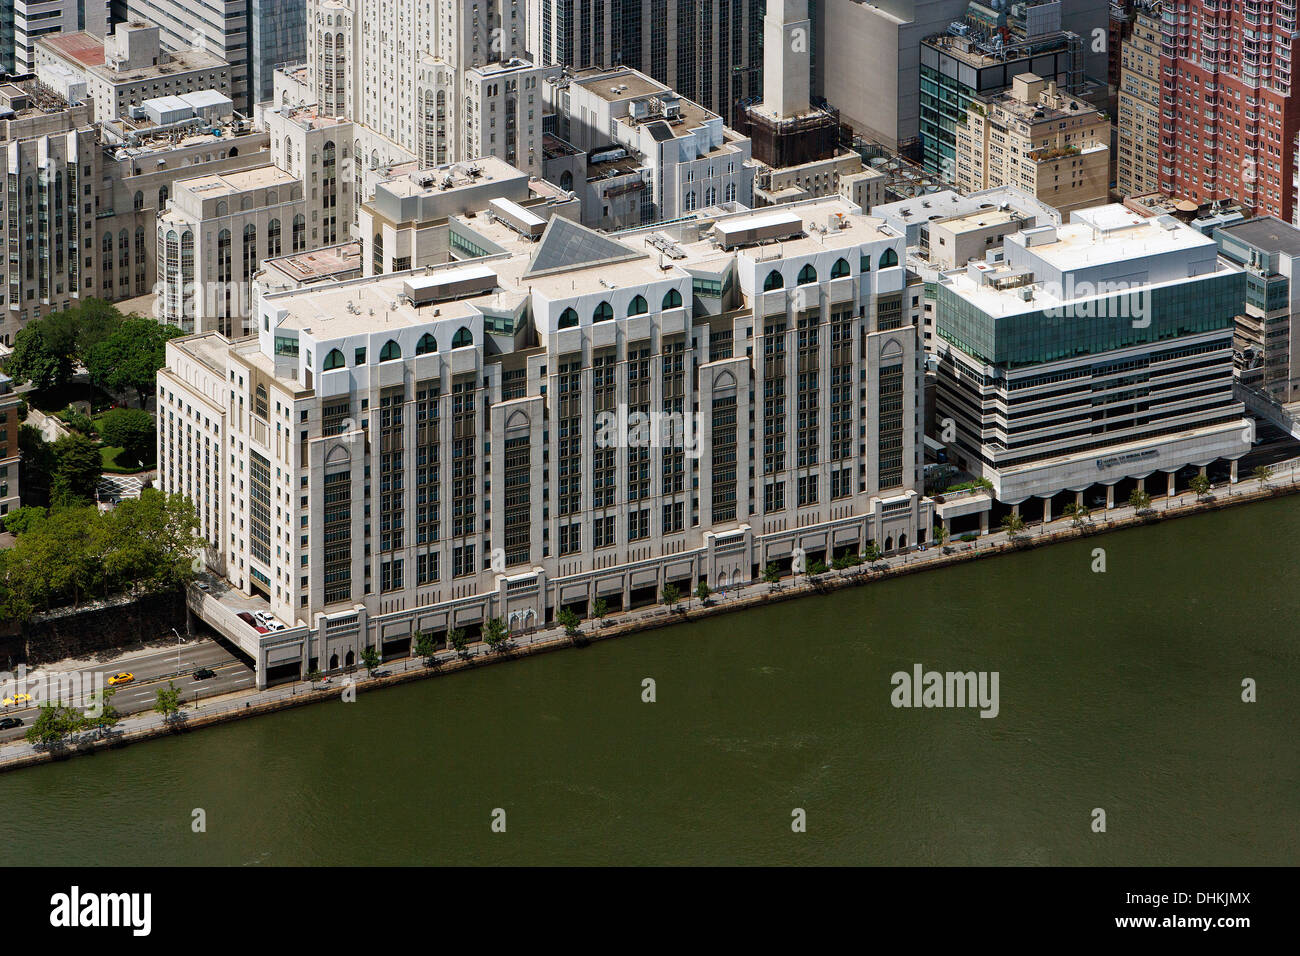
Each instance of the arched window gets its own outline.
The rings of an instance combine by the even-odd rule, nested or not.
[[[696,209],[697,203],[696,193],[692,190],[686,193],[684,207],[686,211],[692,211]]]
[[[384,261],[383,238],[382,234],[378,232],[374,234],[374,240],[372,245],[373,259],[373,270],[374,274],[382,274]]]
[[[834,264],[831,271],[831,278],[834,279],[844,277],[850,275],[850,266],[846,259],[840,257]]]
[[[144,202],[143,192],[137,191],[134,196],[134,202],[133,200],[134,209],[138,210],[143,208]]]
[[[764,292],[783,288],[784,284],[783,278],[779,271],[773,270],[768,275],[764,282],[763,289]]]
[[[680,293],[676,288],[667,290],[663,298],[662,309],[665,310],[681,307],[683,299]]]
[[[708,186],[705,191],[704,205],[708,207],[716,205],[717,197],[717,191],[715,186]]]
[[[232,147],[229,151],[228,156],[232,158],[238,156],[238,147]]]
[[[573,185],[573,177],[571,171],[565,170],[561,175],[559,184],[561,188],[567,191],[571,190]]]
[[[167,185],[160,186],[158,193],[158,208],[159,212],[164,211],[169,197],[169,189]]]
[[[222,200],[217,202],[216,209],[216,215],[219,217],[223,217],[229,215],[229,207],[226,201]]]
[[[566,308],[561,314],[558,323],[558,328],[563,329],[572,327],[576,327],[579,323],[579,317],[577,312],[572,308]]]
[[[725,202],[732,202],[736,201],[737,189],[735,182],[727,182],[724,192]]]
[[[325,357],[324,361],[323,370],[328,371],[344,367],[345,361],[343,352],[336,348],[330,350]]]
[[[899,265],[899,260],[896,251],[892,248],[887,248],[880,258],[879,267],[883,269]]]
[[[636,295],[633,299],[628,309],[628,315],[632,316],[644,314],[648,312],[648,305],[646,299],[640,295]]]
[[[304,251],[306,245],[305,240],[305,217],[301,214],[297,214],[293,220],[292,233],[292,252]]]
[[[437,352],[436,340],[430,333],[426,333],[418,340],[415,350],[415,355]]]
[[[614,315],[612,307],[608,302],[602,301],[596,308],[593,313],[592,322],[601,322],[613,319]]]
[[[452,347],[457,348],[472,345],[473,341],[472,333],[465,327],[461,327],[454,335],[452,341]]]
[[[817,273],[815,268],[811,264],[807,264],[799,271],[797,282],[800,285],[814,283],[817,281]]]
[[[280,255],[282,251],[281,242],[281,225],[279,219],[271,219],[268,225],[268,254],[272,257],[276,257]]]
[[[401,358],[401,348],[395,340],[388,340],[382,348],[379,357],[379,362],[387,361]]]

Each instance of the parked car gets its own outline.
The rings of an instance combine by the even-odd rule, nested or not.
[[[20,718],[14,717],[8,717],[0,720],[0,730],[12,729],[23,725],[24,721]]]
[[[216,675],[212,669],[205,667],[200,667],[193,672],[192,676],[194,680],[204,680],[214,678]]]
[[[255,630],[259,633],[267,633],[269,628],[260,623],[250,612],[239,612],[237,616]]]

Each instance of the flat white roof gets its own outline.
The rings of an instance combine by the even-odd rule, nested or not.
[[[496,279],[497,273],[488,267],[480,265],[474,265],[455,269],[441,270],[431,275],[407,278],[406,282],[414,289],[420,289],[444,286],[458,281],[491,277]]]
[[[498,209],[528,225],[534,226],[545,225],[545,220],[537,216],[514,201],[504,198],[495,198],[489,201],[489,206]]]
[[[719,221],[714,227],[723,235],[727,235],[772,226],[797,226],[802,227],[803,221],[799,215],[787,212],[782,212],[728,220]]]

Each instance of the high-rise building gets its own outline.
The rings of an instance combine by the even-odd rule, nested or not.
[[[252,116],[255,104],[271,99],[273,90],[273,73],[277,67],[302,62],[306,55],[306,0],[127,0],[127,18],[159,26],[162,44],[169,50],[199,49],[216,55],[230,63],[232,96],[241,112]]]
[[[0,372],[0,516],[20,506],[21,500],[19,481],[20,451],[18,438],[20,425],[18,408],[23,396],[13,391],[12,379]]]
[[[1058,209],[1067,220],[1072,211],[1106,202],[1109,188],[1110,123],[1104,114],[1087,103],[1059,91],[1055,84],[1031,74],[1016,75],[1008,92],[971,101],[965,123],[959,125],[957,135],[956,186],[966,192],[1006,185],[1020,187],[1041,201]]]
[[[1163,0],[1132,0],[1120,45],[1118,91],[1117,189],[1121,196],[1137,196],[1159,191],[1160,186],[1160,168],[1163,163],[1161,139],[1161,13]]]
[[[223,59],[207,52],[188,49],[173,54],[162,51],[158,27],[120,22],[108,37],[102,38],[86,32],[62,33],[37,42],[37,74],[39,81],[74,102],[85,102],[91,105],[93,121],[104,122],[130,115],[130,110],[151,99],[209,92],[219,93],[224,104],[230,105],[230,67]]]
[[[323,112],[347,116],[414,154],[424,167],[492,154],[534,175],[541,175],[542,102],[541,79],[558,70],[541,68],[526,57],[523,0],[438,0],[434,4],[409,0],[308,0],[307,62],[311,84]]]
[[[1031,73],[1056,83],[1064,93],[1083,94],[1085,85],[1083,42],[1078,35],[1061,29],[1060,4],[1053,2],[1028,9],[1044,11],[1041,18],[1022,16],[988,33],[981,20],[971,16],[950,26],[948,32],[924,39],[921,47],[919,121],[921,164],[925,171],[948,182],[955,182],[957,128],[965,122],[970,103],[978,96],[990,96],[1008,89],[1016,75]]]
[[[1194,201],[1229,200],[1240,202],[1258,215],[1273,215],[1291,222],[1295,216],[1295,145],[1300,126],[1300,100],[1292,96],[1292,48],[1297,29],[1296,0],[1240,0],[1231,4],[1215,0],[1165,0],[1163,5],[1161,65],[1162,106],[1160,188],[1165,194]]]
[[[0,6],[0,74],[24,75],[34,73],[36,68],[36,41],[41,37],[63,32],[88,31],[102,38],[108,32],[109,16],[109,0],[5,0]]]
[[[71,106],[32,80],[22,84],[0,84],[0,172],[5,182],[5,254],[3,258],[3,313],[0,317],[0,340],[7,344],[28,321],[75,304],[80,297],[96,295],[94,237],[96,233],[102,152],[86,106]],[[129,235],[124,255],[132,256]]]
[[[1234,345],[1238,383],[1258,393],[1278,407],[1300,401],[1300,342],[1296,341],[1300,319],[1300,229],[1273,217],[1262,217],[1215,230],[1214,235],[1224,257],[1241,267],[1246,273],[1246,295],[1236,319]],[[1295,426],[1287,422],[1287,431]]]
[[[1250,426],[1233,391],[1233,326],[1246,289],[1243,270],[1219,258],[1215,241],[1169,216],[1147,217],[1117,204],[1075,212],[1069,224],[1042,226],[1003,238],[1001,258],[978,259],[940,277],[936,315],[938,367],[937,417],[953,421],[957,438],[948,444],[948,454],[971,473],[991,480],[996,500],[1016,508],[1035,498],[1048,520],[1070,504],[1123,501],[1136,486],[1154,495],[1172,491],[1185,469],[1217,464],[1235,474],[1235,461],[1250,450]]]
[[[581,160],[571,174],[581,176],[582,184],[565,178],[564,171],[555,172],[553,182],[574,190],[582,199],[585,224],[607,228],[627,228],[674,218],[727,202],[752,207],[755,164],[751,161],[750,141],[725,125],[721,117],[627,66],[602,70],[585,70],[559,77],[546,85],[548,99],[556,103],[556,125]],[[558,164],[549,160],[545,166],[549,180]]]
[[[930,538],[933,506],[921,493],[921,354],[917,329],[908,319],[902,238],[839,198],[648,229],[611,238],[556,216],[533,243],[507,222],[480,216],[455,222],[475,246],[499,252],[468,262],[263,295],[258,301],[257,337],[233,342],[213,333],[171,340],[158,382],[160,488],[189,495],[201,517],[213,567],[242,598],[263,600],[287,629],[258,637],[217,594],[201,599],[198,613],[258,660],[259,680],[348,666],[370,645],[389,655],[409,652],[417,629],[444,639],[450,627],[475,633],[495,617],[512,630],[552,621],[563,607],[586,612],[599,597],[611,610],[655,603],[667,583],[688,594],[700,579],[719,589],[757,580],[768,563],[788,566],[797,552],[811,565],[875,545],[890,553]]]
[[[921,42],[926,38],[946,31],[950,23],[964,19],[969,9],[984,8],[989,16],[1009,17],[1012,6],[1038,6],[1042,4],[974,3],[969,0],[847,0],[816,0],[813,93],[838,110],[843,122],[865,138],[919,158]],[[1084,75],[1104,81],[1107,71],[1106,36],[1109,0],[1060,0],[1060,27],[1084,39]]]
[[[540,64],[559,64],[575,70],[623,65],[636,69],[722,116],[729,125],[735,122],[733,107],[761,96],[763,0],[528,0],[528,48]],[[812,35],[805,35],[800,42],[811,51]]]

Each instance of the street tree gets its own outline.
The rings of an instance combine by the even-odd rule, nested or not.
[[[1136,513],[1140,514],[1149,510],[1151,506],[1151,497],[1149,493],[1142,489],[1135,488],[1129,495],[1128,503],[1133,508]]]
[[[1211,484],[1207,476],[1198,473],[1189,480],[1189,488],[1194,492],[1199,500],[1208,496],[1211,488]]]
[[[176,686],[174,680],[169,682],[166,688],[158,688],[153,710],[163,716],[165,722],[173,722],[179,714],[181,709],[181,691]]]
[[[37,716],[25,734],[26,740],[34,745],[52,748],[62,745],[68,736],[76,732],[82,725],[83,716],[73,708],[54,702],[41,704]]]
[[[556,622],[564,628],[566,636],[573,638],[579,636],[581,619],[577,613],[568,607],[564,607],[556,614]]]
[[[1090,518],[1091,512],[1087,506],[1074,502],[1072,502],[1063,509],[1063,516],[1070,518],[1074,527],[1079,527]]]
[[[705,579],[701,578],[698,583],[695,592],[696,596],[702,605],[707,604],[712,592],[712,590]]]
[[[360,656],[363,665],[367,670],[368,675],[371,677],[381,664],[380,654],[374,645],[369,645],[363,649]]]
[[[1025,524],[1023,519],[1018,513],[1012,513],[1005,516],[1002,520],[1001,525],[1002,529],[1006,532],[1009,538],[1013,540],[1025,530]]]
[[[465,657],[468,646],[468,641],[464,629],[458,628],[450,628],[447,633],[448,644],[452,647],[459,657]]]
[[[679,601],[681,596],[680,591],[675,584],[669,583],[664,586],[662,593],[662,603],[670,607],[674,607]]]
[[[415,633],[414,649],[416,654],[424,659],[426,666],[432,666],[436,656],[436,643],[431,632],[420,630]]]
[[[505,625],[499,617],[494,617],[488,621],[484,633],[484,640],[491,652],[495,652],[502,649],[507,639],[507,630]]]

